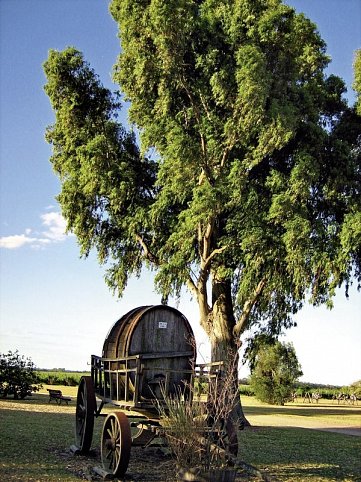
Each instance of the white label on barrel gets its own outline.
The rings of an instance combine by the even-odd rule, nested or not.
[[[159,328],[166,329],[167,327],[167,322],[159,322]]]

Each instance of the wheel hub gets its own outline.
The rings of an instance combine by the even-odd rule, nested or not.
[[[107,449],[107,450],[111,450],[114,451],[116,447],[116,441],[113,437],[106,440],[105,445]]]

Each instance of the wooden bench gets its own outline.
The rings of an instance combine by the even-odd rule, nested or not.
[[[71,399],[70,397],[63,396],[61,390],[47,389],[47,390],[49,393],[49,403],[53,400],[58,404],[60,405],[62,402],[63,400],[68,406],[68,402],[72,400]]]

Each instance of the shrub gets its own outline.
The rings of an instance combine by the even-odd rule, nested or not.
[[[35,366],[31,359],[20,355],[17,350],[14,352],[10,351],[6,354],[0,354],[0,392],[2,397],[5,398],[9,395],[13,395],[15,399],[23,399],[33,391],[38,391],[40,387],[39,384],[40,380],[35,370]]]
[[[254,396],[254,392],[253,388],[249,385],[244,384],[240,384],[239,387],[239,392],[241,396]]]
[[[353,394],[358,398],[356,399],[361,399],[361,380],[360,380],[358,381],[357,381],[352,384],[351,383],[350,390],[351,394]]]
[[[254,367],[250,379],[250,386],[254,391],[256,398],[263,402],[271,404],[282,405],[291,398],[294,389],[295,383],[302,373],[294,348],[292,344],[286,344],[276,341],[270,345],[261,345],[254,360]]]

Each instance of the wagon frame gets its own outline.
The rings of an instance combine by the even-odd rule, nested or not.
[[[166,406],[164,398],[181,392],[185,399],[192,401],[196,379],[199,384],[207,381],[208,385],[221,374],[223,362],[194,364],[195,354],[193,350],[141,354],[117,357],[91,356],[91,375],[82,377],[79,384],[77,395],[75,433],[76,444],[74,448],[78,453],[87,454],[91,448],[95,418],[105,417],[101,437],[101,459],[104,471],[112,476],[123,477],[127,469],[132,445],[146,447],[157,437],[165,437],[165,430],[162,425],[159,413],[159,405]],[[238,447],[236,431],[233,424],[226,423],[213,435],[214,439],[221,438],[231,454],[236,454]],[[189,359],[189,369],[173,369],[171,360],[185,358]],[[112,405],[117,409],[110,413],[101,413],[104,405]],[[175,378],[178,383],[175,388],[172,384]],[[136,428],[136,432],[132,436],[131,427]],[[156,376],[150,379],[149,373]],[[200,434],[200,439],[206,434]]]

